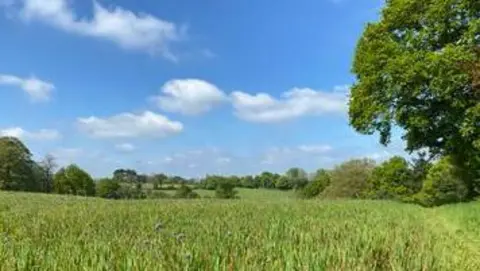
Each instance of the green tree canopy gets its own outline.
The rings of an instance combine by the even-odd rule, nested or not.
[[[401,199],[406,196],[410,196],[418,192],[418,189],[421,185],[416,184],[413,172],[409,167],[408,162],[402,157],[396,156],[378,166],[373,170],[372,174],[368,180],[368,184],[366,194],[367,198],[380,199]]]
[[[379,133],[381,143],[388,144],[390,140],[392,127],[399,126],[405,131],[403,137],[407,145],[407,150],[412,151],[427,148],[432,155],[450,155],[454,163],[465,170],[464,180],[469,188],[470,196],[474,196],[474,182],[476,171],[480,165],[480,1],[464,0],[387,0],[380,22],[368,24],[357,46],[353,68],[357,79],[351,91],[349,113],[351,125],[358,131],[365,134]]]
[[[434,206],[451,203],[459,202],[467,200],[468,190],[464,183],[460,177],[458,170],[452,163],[451,158],[447,157],[446,156],[432,166],[429,171],[421,192],[416,196],[419,202],[427,206]]]
[[[117,199],[121,197],[120,192],[120,190],[121,186],[117,180],[108,178],[104,178],[97,181],[96,188],[96,195],[103,198],[113,199]]]
[[[354,160],[347,161],[337,166],[331,171],[330,176],[331,184],[324,190],[325,191],[321,194],[328,198],[362,198],[367,186],[367,182],[375,166],[375,161],[368,159],[352,159]]]
[[[300,196],[304,198],[312,198],[317,196],[325,190],[330,184],[331,180],[330,173],[323,169],[321,169],[316,172],[313,181],[309,182],[300,192]]]
[[[71,194],[76,195],[91,196],[95,195],[95,184],[91,176],[85,171],[76,165],[69,165],[68,167],[60,169],[54,176],[54,191],[61,194]]]
[[[32,160],[30,151],[19,139],[12,137],[0,137],[0,190],[39,191],[40,186],[37,180],[38,174],[35,174],[36,165]]]

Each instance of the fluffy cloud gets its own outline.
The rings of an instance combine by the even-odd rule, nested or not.
[[[235,113],[238,117],[244,120],[254,122],[269,123],[280,122],[308,115],[337,114],[343,114],[347,109],[347,94],[344,87],[338,87],[332,92],[317,91],[309,88],[295,88],[282,94],[280,99],[275,98],[266,93],[260,93],[253,95],[238,91],[231,94],[232,101]]]
[[[61,134],[57,131],[56,130],[44,129],[34,132],[31,132],[27,131],[22,128],[18,127],[10,127],[12,128],[8,128],[1,130],[0,131],[0,136],[6,136],[15,137],[20,139],[35,140],[44,141],[51,140],[55,140],[61,138]]]
[[[169,48],[170,42],[181,40],[185,30],[171,22],[163,20],[148,14],[136,14],[120,7],[106,8],[101,5],[97,1],[93,1],[93,13],[91,18],[82,18],[77,15],[72,8],[69,0],[15,0],[21,4],[20,11],[21,16],[27,21],[40,21],[67,32],[74,33],[80,35],[109,40],[116,43],[123,48],[154,53],[159,53],[171,59],[175,59]]]
[[[302,145],[297,148],[300,150],[300,151],[308,153],[319,153],[319,154],[328,152],[334,149],[329,145]]]
[[[165,116],[148,111],[138,115],[131,113],[123,113],[107,118],[100,118],[93,116],[86,118],[79,118],[77,121],[79,128],[86,133],[93,137],[100,138],[123,138],[146,137],[163,137],[179,133],[184,129],[182,123],[170,120]]]
[[[21,78],[16,76],[4,74],[0,74],[0,85],[12,86],[17,87],[21,89],[28,94],[32,101],[49,101],[51,94],[55,88],[53,84],[38,79],[32,76],[28,78]]]
[[[131,152],[135,150],[136,149],[135,146],[129,143],[121,143],[123,144],[119,144],[115,145],[115,147],[118,151],[125,152]]]
[[[176,80],[171,80],[165,83],[161,89],[162,94],[151,98],[161,109],[170,112],[176,112],[188,115],[196,115],[207,112],[217,105],[227,100],[227,96],[218,88],[214,85],[203,80],[195,79],[174,79]]]

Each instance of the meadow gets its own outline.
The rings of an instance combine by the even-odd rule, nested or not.
[[[159,200],[119,201],[80,197],[39,194],[0,192],[0,270],[480,270],[480,203],[459,204],[429,209],[417,206],[385,201],[366,201],[344,200],[331,201],[313,200],[299,200],[278,191],[242,190],[238,200],[201,199],[197,200]]]

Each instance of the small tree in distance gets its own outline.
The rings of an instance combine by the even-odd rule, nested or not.
[[[225,199],[231,199],[238,198],[237,194],[238,192],[235,188],[234,184],[230,182],[226,181],[222,182],[220,182],[217,186],[215,193],[216,198]]]

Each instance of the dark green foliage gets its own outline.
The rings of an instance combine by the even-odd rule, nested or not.
[[[408,162],[402,157],[396,156],[378,166],[374,169],[368,181],[367,189],[365,193],[365,197],[373,199],[394,199],[401,200],[402,198],[410,196],[418,192],[422,183],[419,184],[415,183],[413,172],[409,167]]]
[[[44,159],[37,165],[39,165],[39,169],[38,173],[41,175],[37,177],[40,179],[40,191],[45,193],[49,193],[53,192],[53,180],[54,174],[55,169],[57,166],[55,162],[55,158],[51,155],[46,155]]]
[[[313,198],[319,195],[330,185],[331,180],[330,173],[325,170],[321,169],[319,170],[318,170],[314,177],[313,181],[309,182],[304,188],[299,191],[299,196],[302,198]]]
[[[124,199],[129,199],[133,200],[142,199],[146,199],[147,197],[146,193],[140,189],[138,189],[129,185],[122,185],[119,190],[118,192],[119,196],[119,198]]]
[[[257,180],[256,182],[259,183],[260,187],[264,188],[271,189],[275,188],[275,185],[276,181],[280,178],[280,175],[278,174],[274,174],[270,172],[264,172],[254,178],[258,179]]]
[[[367,181],[375,167],[375,161],[368,159],[355,159],[343,163],[332,170],[330,175],[331,177],[331,184],[326,188],[322,194],[324,197],[331,198],[361,198],[367,186]]]
[[[285,176],[282,176],[276,180],[275,187],[280,190],[288,190],[293,189],[294,186],[292,182],[289,178]]]
[[[285,176],[288,178],[291,185],[293,189],[300,190],[304,188],[308,183],[308,178],[307,174],[303,169],[299,168],[291,168],[286,172]]]
[[[108,178],[105,178],[98,181],[97,180],[96,187],[96,195],[99,197],[110,199],[117,199],[121,198],[120,191],[121,186],[117,180]]]
[[[114,179],[121,183],[134,183],[138,181],[138,175],[136,171],[131,169],[118,169],[114,171],[113,176]]]
[[[157,190],[158,189],[162,189],[162,185],[168,180],[168,176],[164,174],[157,174],[152,177],[153,185],[153,189]]]
[[[154,190],[150,189],[146,189],[148,190],[145,190],[146,197],[149,199],[166,199],[171,198],[171,195],[163,191]]]
[[[235,190],[235,185],[231,182],[227,180],[228,181],[221,182],[218,184],[215,192],[215,196],[216,198],[225,199],[232,199],[237,198],[237,193],[239,192]]]
[[[249,188],[253,189],[258,188],[260,187],[260,183],[258,178],[255,178],[251,176],[245,176],[241,178],[241,186],[245,188]]]
[[[458,170],[453,164],[451,158],[445,157],[433,165],[429,171],[420,193],[415,197],[419,203],[428,206],[436,206],[444,204],[466,201],[468,194],[468,189],[461,177]]]
[[[480,155],[480,8],[479,1],[469,0],[435,0],[409,1],[387,1],[380,21],[367,26],[357,46],[353,70],[357,78],[350,95],[349,112],[351,125],[358,131],[365,134],[379,133],[381,143],[389,144],[392,126],[400,126],[405,132],[403,138],[406,142],[408,151],[426,149],[435,157],[450,156],[453,164],[463,172],[461,177],[469,190],[469,198],[475,197],[480,191],[480,184],[475,181],[479,179]]]
[[[29,150],[21,141],[16,138],[10,137],[0,137],[0,190],[35,191],[40,191],[40,186],[38,180],[38,171],[36,175],[33,168],[38,169],[37,165],[31,159],[32,156]]]
[[[177,198],[192,199],[199,198],[199,195],[195,192],[193,190],[190,186],[184,185],[182,184],[177,190],[174,197]]]
[[[69,194],[85,196],[95,196],[95,184],[91,176],[86,172],[76,165],[72,165],[61,169],[55,174],[54,179],[54,192],[61,194]]]
[[[432,166],[432,164],[429,159],[426,158],[427,156],[425,152],[420,152],[417,157],[413,159],[412,167],[413,181],[417,186],[416,185],[415,190],[420,191],[424,182],[429,171]]]

